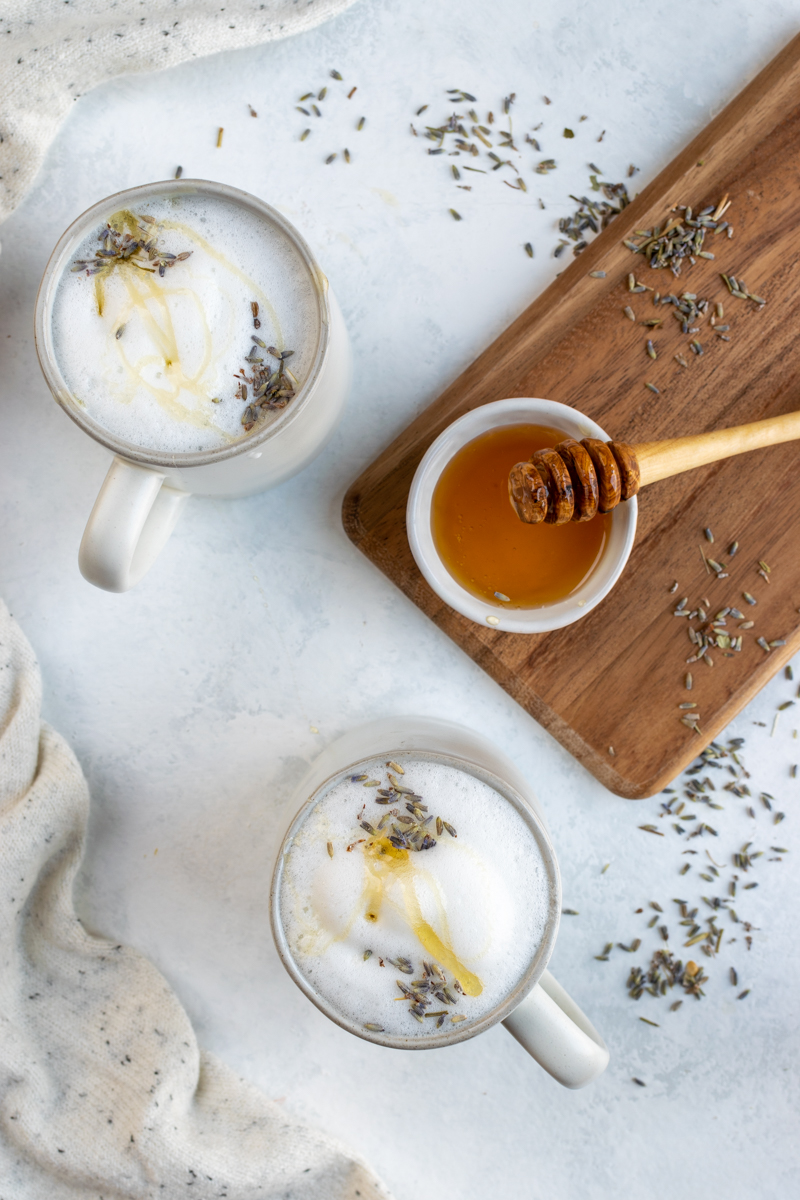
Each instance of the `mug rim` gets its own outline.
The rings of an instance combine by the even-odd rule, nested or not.
[[[217,181],[198,179],[173,179],[152,182],[125,189],[100,199],[75,218],[59,238],[48,260],[37,294],[34,318],[34,338],[38,359],[47,384],[57,403],[82,430],[119,457],[143,466],[176,469],[208,465],[247,453],[264,445],[294,421],[306,407],[319,379],[329,343],[331,314],[328,299],[328,281],[299,231],[272,206],[248,192]],[[278,227],[299,254],[311,277],[317,302],[318,331],[316,348],[310,372],[292,403],[260,433],[245,436],[232,444],[202,451],[166,451],[138,446],[110,433],[81,407],[61,374],[52,341],[52,308],[58,285],[71,256],[93,222],[108,213],[111,206],[120,201],[133,203],[170,193],[207,194],[249,209]]]
[[[366,755],[344,764],[325,778],[302,804],[283,837],[273,871],[270,892],[270,921],[274,943],[285,969],[296,985],[319,1010],[341,1028],[367,1041],[389,1048],[411,1050],[435,1049],[471,1039],[507,1018],[535,987],[548,965],[559,930],[562,897],[560,872],[554,849],[546,826],[521,793],[511,784],[487,768],[460,755],[445,751],[425,749],[412,749],[415,756],[453,764],[489,785],[507,802],[511,804],[529,827],[540,851],[549,880],[548,911],[545,932],[523,974],[502,1001],[480,1019],[460,1023],[446,1031],[418,1037],[378,1033],[349,1018],[317,991],[297,964],[288,943],[281,915],[281,893],[285,861],[291,842],[303,826],[317,802],[333,785],[357,766],[375,758],[409,754],[409,748],[394,747]]]
[[[566,626],[583,618],[608,595],[623,571],[634,544],[638,510],[637,498],[633,497],[612,511],[612,531],[608,547],[588,577],[564,600],[534,608],[511,609],[476,596],[463,587],[449,572],[437,550],[431,528],[431,505],[433,493],[444,469],[458,451],[483,433],[500,426],[540,422],[566,425],[565,436],[592,437],[607,441],[612,440],[599,424],[578,410],[559,402],[533,397],[516,397],[487,403],[471,410],[448,425],[430,446],[417,467],[409,493],[406,510],[407,537],[415,562],[428,584],[444,603],[477,624],[502,631],[526,634],[546,633]]]

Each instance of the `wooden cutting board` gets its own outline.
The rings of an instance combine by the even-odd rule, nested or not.
[[[345,495],[343,522],[351,540],[445,632],[608,788],[623,797],[642,798],[660,790],[712,740],[800,646],[800,446],[796,443],[756,452],[654,484],[640,496],[637,542],[625,573],[610,595],[580,623],[554,633],[529,636],[499,632],[472,623],[446,606],[425,583],[411,555],[405,530],[405,507],[412,478],[423,453],[448,424],[474,407],[507,397],[537,396],[567,403],[594,418],[616,438],[631,443],[683,436],[800,409],[800,36],[796,37],[727,107],[561,274],[484,353],[364,471]],[[733,199],[727,214],[735,235],[708,233],[704,247],[717,257],[686,266],[678,280],[622,245],[637,230],[663,226],[672,206],[716,204],[725,192]],[[679,598],[708,599],[711,613],[733,605],[756,623],[737,655],[713,654],[713,666],[688,665],[687,621],[671,614]],[[654,308],[652,293],[629,294],[627,273],[664,294],[688,291],[723,303],[730,342],[721,342],[704,321],[698,335],[705,354],[696,358],[667,305]],[[750,291],[768,300],[764,307],[730,296],[719,272],[742,277]],[[740,547],[723,581],[707,571],[702,552],[728,564],[726,548],[736,539]],[[698,702],[702,736],[680,723],[678,705],[688,699]],[[785,643],[766,652],[755,643],[756,636]],[[637,322],[657,316],[665,319],[653,332]],[[652,335],[658,360],[648,359],[644,343]],[[768,585],[758,573],[760,559],[771,567]],[[683,688],[688,670],[695,677],[691,696]],[[623,315],[626,304],[636,311],[636,325]],[[702,534],[708,526],[717,538],[711,547]],[[741,596],[746,590],[758,600],[753,608]],[[660,388],[658,397],[643,387],[646,380]],[[675,362],[675,353],[684,354],[688,369]]]

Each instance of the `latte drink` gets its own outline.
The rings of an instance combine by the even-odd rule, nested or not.
[[[320,339],[319,283],[297,249],[278,225],[256,212],[221,196],[185,189],[139,201],[133,208],[113,211],[85,237],[59,279],[51,310],[53,352],[75,403],[110,434],[140,449],[178,454],[227,448],[278,420],[290,409],[315,363]]]
[[[324,784],[284,847],[278,901],[286,945],[296,967],[315,993],[350,1027],[377,1041],[398,1037],[423,1041],[487,1017],[509,996],[525,974],[552,921],[552,889],[546,865],[531,826],[508,799],[456,760],[416,751],[387,762],[386,757],[367,759]]]

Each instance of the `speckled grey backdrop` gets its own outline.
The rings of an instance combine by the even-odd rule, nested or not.
[[[555,274],[553,222],[586,187],[586,160],[618,179],[634,161],[644,183],[800,28],[800,4],[714,0],[675,12],[640,2],[504,4],[374,0],[295,40],[105,85],[76,104],[32,193],[0,233],[0,317],[4,547],[0,587],[42,658],[48,718],[72,740],[94,794],[90,846],[78,897],[87,923],[146,950],[174,984],[206,1045],[297,1113],[348,1139],[376,1165],[399,1197],[612,1199],[624,1191],[664,1200],[694,1186],[711,1200],[785,1197],[798,1188],[797,872],[791,853],[757,868],[758,887],[738,909],[758,926],[749,955],[738,940],[715,967],[706,1000],[670,1015],[663,1004],[637,1008],[623,992],[629,956],[594,962],[605,940],[631,940],[645,923],[633,908],[687,894],[677,872],[681,846],[636,829],[656,817],[658,800],[631,805],[606,793],[352,548],[339,526],[340,498],[351,479]],[[106,596],[83,583],[75,566],[78,541],[108,458],[58,411],[39,376],[30,323],[37,282],[56,236],[79,211],[111,190],[170,174],[179,162],[187,174],[217,178],[262,194],[297,223],[331,277],[352,332],[358,370],[350,409],[328,453],[300,478],[265,496],[239,502],[192,501],[168,549],[142,586],[126,596]],[[270,869],[293,785],[316,750],[344,729],[377,713],[441,713],[483,729],[536,778],[561,861],[567,907],[552,969],[602,1028],[614,1056],[605,1078],[584,1093],[566,1093],[538,1070],[502,1029],[449,1050],[414,1056],[362,1044],[325,1021],[284,976],[270,943],[266,912]],[[538,137],[560,167],[521,196],[490,178],[461,196],[462,224],[448,218],[454,185],[407,130],[414,111],[448,87],[470,88],[487,107],[515,89],[519,125],[547,122]],[[798,689],[780,678],[751,705],[732,731],[745,736],[753,787],[773,793],[787,817],[777,833],[765,808],[750,822],[739,799],[714,814],[717,862],[746,840],[796,849],[799,782],[788,778],[798,745],[789,708],[770,737],[775,707]],[[332,66],[359,87],[353,101],[335,100],[307,143],[296,141],[305,120],[292,107],[301,91],[322,87]],[[752,994],[738,1003],[726,978],[731,962]],[[325,155],[348,145],[354,163],[323,165]],[[577,129],[572,143],[558,136],[565,123]]]

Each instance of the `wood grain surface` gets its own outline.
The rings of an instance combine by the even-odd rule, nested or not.
[[[637,541],[625,573],[610,595],[582,621],[558,632],[528,636],[494,631],[471,622],[445,605],[426,584],[412,558],[405,530],[405,508],[413,473],[429,445],[452,421],[479,405],[515,395],[544,397],[578,407],[624,443],[643,443],[737,425],[800,409],[800,41],[798,35],[473,364],[368,467],[349,489],[343,505],[343,522],[351,540],[445,632],[609,789],[623,797],[642,798],[660,790],[711,741],[800,646],[800,451],[794,443],[757,451],[655,483],[640,497]],[[680,278],[652,268],[621,244],[637,230],[662,225],[674,204],[715,205],[726,191],[734,202],[726,214],[735,236],[707,234],[705,247],[717,256],[685,267]],[[672,616],[675,600],[708,598],[712,613],[733,605],[756,623],[738,655],[713,654],[714,666],[685,664],[692,651],[685,620]],[[702,325],[703,358],[694,357],[667,305],[655,310],[651,293],[629,294],[626,283],[628,272],[662,293],[688,291],[724,304],[729,344]],[[730,296],[719,272],[744,277],[750,291],[768,300],[763,308]],[[701,551],[727,563],[725,549],[736,539],[740,547],[723,581],[707,571]],[[697,701],[702,736],[681,725],[677,705],[688,698]],[[757,636],[786,643],[765,653],[754,641]],[[663,315],[664,325],[652,332],[637,322]],[[770,564],[769,585],[758,574],[758,559]],[[659,353],[655,362],[644,351],[650,335]],[[690,698],[682,685],[688,669],[695,679]],[[637,325],[621,313],[627,303],[636,311]],[[707,526],[715,532],[713,548],[702,537]],[[661,389],[658,397],[644,388],[645,379]],[[752,608],[741,597],[745,590],[758,600]],[[677,352],[687,357],[687,370],[673,359]]]

